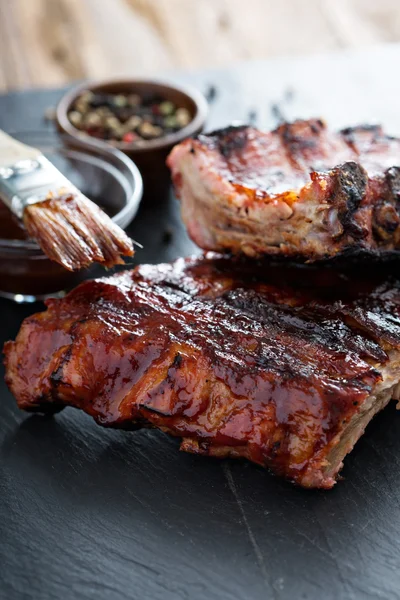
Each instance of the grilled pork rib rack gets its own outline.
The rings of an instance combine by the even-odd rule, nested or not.
[[[82,409],[102,425],[123,428],[156,427],[182,439],[181,449],[202,455],[245,457],[305,487],[332,488],[345,455],[350,451],[372,417],[397,394],[400,377],[400,282],[380,275],[347,276],[332,269],[270,267],[214,256],[209,256],[144,267],[108,278],[85,282],[61,300],[47,300],[47,311],[26,318],[16,339],[6,344],[6,379],[21,408],[30,411],[56,411],[68,405]]]
[[[381,127],[369,126],[349,128],[337,133],[329,131],[321,120],[313,120],[282,124],[275,131],[264,133],[249,126],[231,127],[184,141],[173,149],[168,159],[177,193],[181,200],[182,216],[191,237],[201,248],[221,252],[243,253],[250,256],[275,255],[280,254],[312,261],[323,258],[369,252],[380,254],[400,250],[400,140],[384,134]]]

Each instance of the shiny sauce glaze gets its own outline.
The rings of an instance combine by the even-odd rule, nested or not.
[[[265,197],[274,198],[286,192],[290,191],[296,194],[305,184],[310,183],[310,176],[313,172],[326,173],[332,169],[347,162],[355,162],[362,166],[373,177],[382,175],[384,171],[398,164],[398,158],[400,150],[400,139],[386,135],[380,126],[366,126],[350,127],[338,132],[329,131],[324,122],[318,119],[311,119],[284,123],[271,132],[264,132],[246,125],[232,126],[207,134],[201,134],[192,143],[192,152],[200,151],[205,148],[214,153],[215,167],[222,176],[238,187],[253,189],[260,198]]]
[[[145,266],[109,278],[84,283],[62,300],[48,300],[48,311],[26,318],[16,341],[6,344],[7,381],[21,408],[35,411],[57,410],[68,404],[82,409],[103,425],[124,428],[155,426],[183,438],[182,449],[206,455],[223,456],[243,456],[301,484],[309,472],[321,470],[327,454],[350,419],[357,414],[375,386],[382,380],[381,368],[388,362],[388,352],[400,345],[400,283],[381,269],[345,273],[334,268],[286,267],[210,256],[193,259],[180,259],[172,264]],[[320,480],[319,485],[329,488],[334,482]]]
[[[243,228],[244,237],[257,230],[257,237],[263,237],[262,229],[254,228],[266,204],[271,203],[281,215],[282,225],[294,215],[309,211],[317,203],[321,209],[322,223],[318,226],[318,214],[310,217],[316,220],[314,235],[321,236],[321,247],[315,256],[313,243],[305,254],[311,259],[363,251],[398,251],[400,240],[400,169],[399,165],[400,139],[386,135],[380,126],[357,126],[337,132],[328,130],[324,122],[317,118],[282,124],[271,132],[264,132],[250,126],[232,126],[185,141],[173,150],[168,160],[178,195],[182,193],[182,174],[179,168],[187,147],[196,158],[201,177],[213,191],[216,207],[220,203],[225,208],[221,212],[219,229]],[[195,223],[193,236],[199,245],[207,249],[241,251],[236,238],[230,243],[229,230],[223,246],[215,241],[210,242],[212,235],[199,234]],[[296,256],[296,246],[302,246],[299,240],[292,249],[289,243],[293,236],[289,230],[290,235],[282,235],[282,246],[278,252]],[[243,207],[248,218],[236,223],[233,211],[230,220],[225,216],[236,206]],[[261,242],[254,243],[253,254],[261,255],[267,252]],[[219,240],[219,234],[217,229],[214,236]],[[265,216],[267,224],[271,216]]]

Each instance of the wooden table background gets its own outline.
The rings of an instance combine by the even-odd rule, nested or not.
[[[0,0],[0,91],[36,86],[57,86],[76,79],[126,75],[147,75],[162,72],[169,69],[227,65],[240,60],[285,55],[315,53],[344,48],[358,48],[378,43],[400,41],[400,0],[126,0]]]

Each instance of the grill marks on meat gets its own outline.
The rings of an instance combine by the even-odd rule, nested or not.
[[[363,126],[346,129],[337,133],[329,131],[320,119],[281,124],[275,131],[266,133],[249,126],[229,127],[213,133],[184,141],[173,149],[168,160],[176,190],[182,204],[182,215],[192,239],[201,247],[208,250],[227,251],[255,256],[267,254],[280,254],[313,260],[345,254],[365,252],[381,253],[398,251],[400,243],[400,140],[385,135],[380,126]]]
[[[154,426],[182,438],[181,449],[203,455],[244,457],[307,487],[331,487],[345,457],[371,418],[394,395],[400,376],[400,283],[379,277],[349,277],[329,269],[268,267],[214,256],[179,260],[174,263],[140,267],[136,270],[82,284],[64,299],[47,301],[48,310],[25,320],[15,342],[6,343],[6,379],[21,409],[32,411],[55,411],[66,405],[83,409],[102,425],[125,428]]]

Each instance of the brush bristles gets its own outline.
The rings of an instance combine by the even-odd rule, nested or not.
[[[132,242],[122,229],[113,222],[98,206],[82,195],[73,195],[69,194],[58,197],[50,198],[29,206],[25,209],[23,217],[24,224],[29,234],[39,245],[45,254],[52,260],[57,262],[70,271],[86,268],[93,263],[99,263],[106,267],[110,267],[124,262],[122,256],[132,256],[134,252]]]

